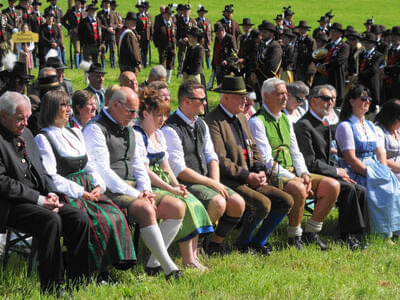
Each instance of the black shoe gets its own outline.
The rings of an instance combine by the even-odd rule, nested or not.
[[[117,278],[113,277],[111,273],[107,271],[103,272],[101,272],[97,277],[97,284],[100,285],[105,285],[118,284],[118,282]]]
[[[322,251],[324,251],[328,250],[328,248],[327,244],[323,241],[321,239],[318,234],[319,233],[313,232],[304,232],[303,235],[303,240],[306,244],[310,244],[313,243],[319,246]]]
[[[165,276],[165,277],[167,281],[174,280],[179,280],[184,277],[184,275],[182,271],[180,270],[175,270],[173,271]]]
[[[265,256],[270,256],[271,254],[271,247],[267,245],[263,246],[254,245],[250,245],[250,248],[257,254]]]
[[[304,244],[301,236],[296,236],[294,237],[289,237],[288,240],[288,244],[289,246],[293,246],[297,248],[299,250],[304,250]]]
[[[248,245],[245,246],[236,244],[232,247],[234,247],[234,251],[235,250],[242,254],[248,254],[252,255],[256,254],[254,250]]]
[[[159,267],[145,267],[145,271],[148,276],[156,276],[161,273],[162,269],[161,266],[157,266]]]
[[[205,250],[206,254],[210,256],[215,255],[223,256],[227,254],[228,254],[228,250],[224,247],[222,243],[218,243],[212,242],[210,241],[207,246]]]
[[[364,250],[368,248],[367,245],[363,244],[357,237],[353,235],[349,235],[346,240],[347,248],[352,251],[360,250]]]

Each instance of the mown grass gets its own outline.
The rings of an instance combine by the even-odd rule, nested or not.
[[[336,242],[337,211],[333,210],[323,227],[323,237],[329,240],[332,247],[332,251],[322,252],[311,246],[301,252],[285,247],[286,220],[270,238],[275,251],[270,257],[253,256],[234,253],[222,258],[209,258],[203,262],[210,267],[210,271],[203,274],[193,271],[186,271],[184,279],[179,282],[167,283],[162,276],[153,278],[144,275],[143,264],[148,255],[147,249],[140,245],[138,266],[129,271],[114,271],[115,276],[119,279],[119,284],[99,287],[92,281],[87,288],[74,292],[74,299],[259,299],[397,299],[400,294],[400,245],[390,246],[382,238],[375,236],[368,237],[369,247],[366,251],[351,252]],[[342,22],[344,26],[352,24],[360,31],[364,31],[362,23],[373,15],[375,21],[390,27],[397,24],[400,8],[397,1],[385,0],[378,1],[366,0],[338,0],[333,2],[312,0],[273,1],[257,0],[224,2],[208,0],[199,2],[209,10],[209,18],[214,22],[221,17],[221,12],[225,4],[233,3],[235,7],[234,18],[239,21],[244,17],[251,17],[253,23],[259,24],[263,19],[272,20],[281,10],[283,6],[291,5],[295,13],[294,19],[296,24],[301,19],[307,20],[311,27],[316,27],[319,16],[332,8],[335,15],[334,21]],[[32,278],[26,278],[26,263],[14,255],[9,266],[5,271],[0,270],[0,294],[3,299],[28,299],[51,298],[39,296],[39,280],[36,272]],[[73,81],[75,90],[86,87],[82,70],[68,69],[65,76]],[[123,16],[130,10],[136,11],[134,0],[118,0],[119,10]],[[119,69],[112,69],[107,65],[106,86],[118,82]],[[177,89],[181,80],[174,76],[170,86],[173,108],[176,107]],[[163,1],[152,0],[150,12],[155,16]],[[208,93],[211,108],[218,103],[218,94]],[[138,76],[139,83],[144,81],[150,68],[146,68]],[[152,64],[156,64],[158,60],[157,50],[152,48]],[[175,245],[171,250],[177,262],[181,262]],[[67,1],[59,1],[65,12]],[[193,7],[197,7],[198,2],[190,1]],[[206,79],[211,72],[205,69]],[[231,245],[233,236],[227,242]],[[196,15],[194,8],[191,15]]]

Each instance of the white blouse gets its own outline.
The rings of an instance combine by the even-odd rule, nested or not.
[[[353,123],[358,137],[362,141],[376,141],[377,145],[381,150],[385,151],[384,140],[381,138],[379,138],[379,132],[380,130],[377,126],[373,125],[374,131],[365,121],[363,126],[360,121],[356,116],[352,115],[349,120]],[[352,127],[349,122],[344,121],[339,123],[336,130],[335,137],[338,145],[341,151],[348,150],[355,150],[355,145]]]
[[[47,172],[51,177],[58,192],[62,193],[72,198],[78,198],[82,197],[84,190],[82,186],[57,173],[57,162],[51,145],[46,137],[42,134],[38,134],[35,139],[39,149],[44,167]],[[69,130],[65,128],[60,128],[53,126],[51,126],[42,130],[47,131],[60,155],[63,156],[78,157],[86,154],[86,149],[83,136],[80,130],[76,128],[71,129],[77,134],[75,135]],[[104,181],[97,172],[95,166],[88,156],[88,161],[85,167],[85,171],[93,177],[94,186],[100,185],[102,194],[107,189]]]
[[[162,150],[165,154],[162,160],[168,159],[167,145],[166,142],[163,132],[161,130],[157,129],[155,132],[156,136],[157,139],[161,147],[162,148],[159,148],[155,145],[154,144],[152,140],[148,139],[148,143],[147,148],[144,142],[143,136],[141,132],[134,130],[135,134],[136,147],[138,148],[138,151],[141,158],[144,162],[145,164],[149,165],[149,160],[147,156],[148,153],[155,153],[162,152]]]

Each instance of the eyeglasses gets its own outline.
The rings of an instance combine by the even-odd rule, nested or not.
[[[328,96],[322,95],[317,98],[319,98],[325,102],[328,102],[332,100],[333,102],[334,98],[330,96]]]
[[[125,104],[119,101],[118,101],[124,108],[127,112],[129,114],[135,114],[137,111],[133,109],[129,109]]]
[[[300,103],[305,102],[303,101],[307,100],[301,97],[295,96],[297,102]]]
[[[372,100],[372,98],[367,96],[362,96],[360,97],[361,101],[366,102],[367,101],[371,102]]]
[[[67,103],[60,103],[60,106],[67,107],[71,107],[71,103],[69,102],[65,102]]]
[[[196,100],[200,100],[198,101],[203,102],[207,101],[207,98],[206,97],[202,98],[194,97],[187,97],[190,99],[195,101]]]

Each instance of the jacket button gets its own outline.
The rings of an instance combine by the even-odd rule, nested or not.
[[[27,178],[27,174],[24,174],[24,178]]]
[[[21,160],[22,163],[26,163],[26,161],[23,157]]]

